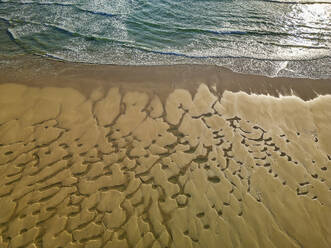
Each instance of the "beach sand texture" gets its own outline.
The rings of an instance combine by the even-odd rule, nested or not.
[[[307,102],[295,96],[277,97],[226,91],[221,93],[215,88],[200,83],[195,93],[182,89],[174,89],[166,98],[144,91],[124,91],[120,88],[112,87],[106,91],[101,88],[93,89],[88,96],[73,88],[47,87],[41,88],[19,84],[0,84],[0,247],[104,247],[108,248],[143,247],[163,248],[216,247],[331,247],[331,96],[320,96]]]

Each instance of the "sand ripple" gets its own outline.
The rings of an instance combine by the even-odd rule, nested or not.
[[[0,85],[0,247],[7,247],[170,247],[331,247],[331,131],[331,96],[322,96],[307,102],[295,97],[278,98],[226,91],[222,96],[202,83],[193,97],[187,90],[175,89],[163,103],[158,96],[140,92],[123,92],[117,88],[112,88],[106,94],[98,88],[87,98],[77,91],[69,88],[36,88],[13,84]]]

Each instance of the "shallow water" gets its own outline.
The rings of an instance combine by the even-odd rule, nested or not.
[[[331,1],[325,1],[240,1],[208,1],[186,0],[182,1],[164,0],[149,1],[143,0],[80,1],[40,0],[38,1],[0,1],[0,54],[7,56],[22,54],[33,54],[51,57],[68,61],[104,64],[139,65],[192,64],[214,64],[229,67],[235,71],[274,76],[306,77],[315,78],[330,78],[331,34]]]

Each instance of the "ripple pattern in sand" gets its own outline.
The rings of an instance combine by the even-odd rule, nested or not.
[[[111,88],[105,95],[102,89],[97,89],[87,98],[75,90],[67,88],[34,88],[21,85],[5,84],[0,87],[0,247],[9,247],[169,247],[330,247],[331,241],[331,146],[330,142],[331,98],[326,96],[307,102],[295,97],[278,98],[226,92],[220,96],[216,90],[201,84],[193,98],[187,90],[175,89],[163,103],[158,96],[140,92],[123,92],[117,88]]]

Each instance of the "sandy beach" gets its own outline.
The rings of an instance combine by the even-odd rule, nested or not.
[[[331,247],[331,79],[320,80],[285,78],[270,78],[262,76],[238,74],[222,67],[193,65],[128,67],[122,66],[76,64],[36,58],[21,62],[19,66],[3,65],[0,75],[0,247],[104,247],[108,248],[143,247],[161,248],[278,247]]]

